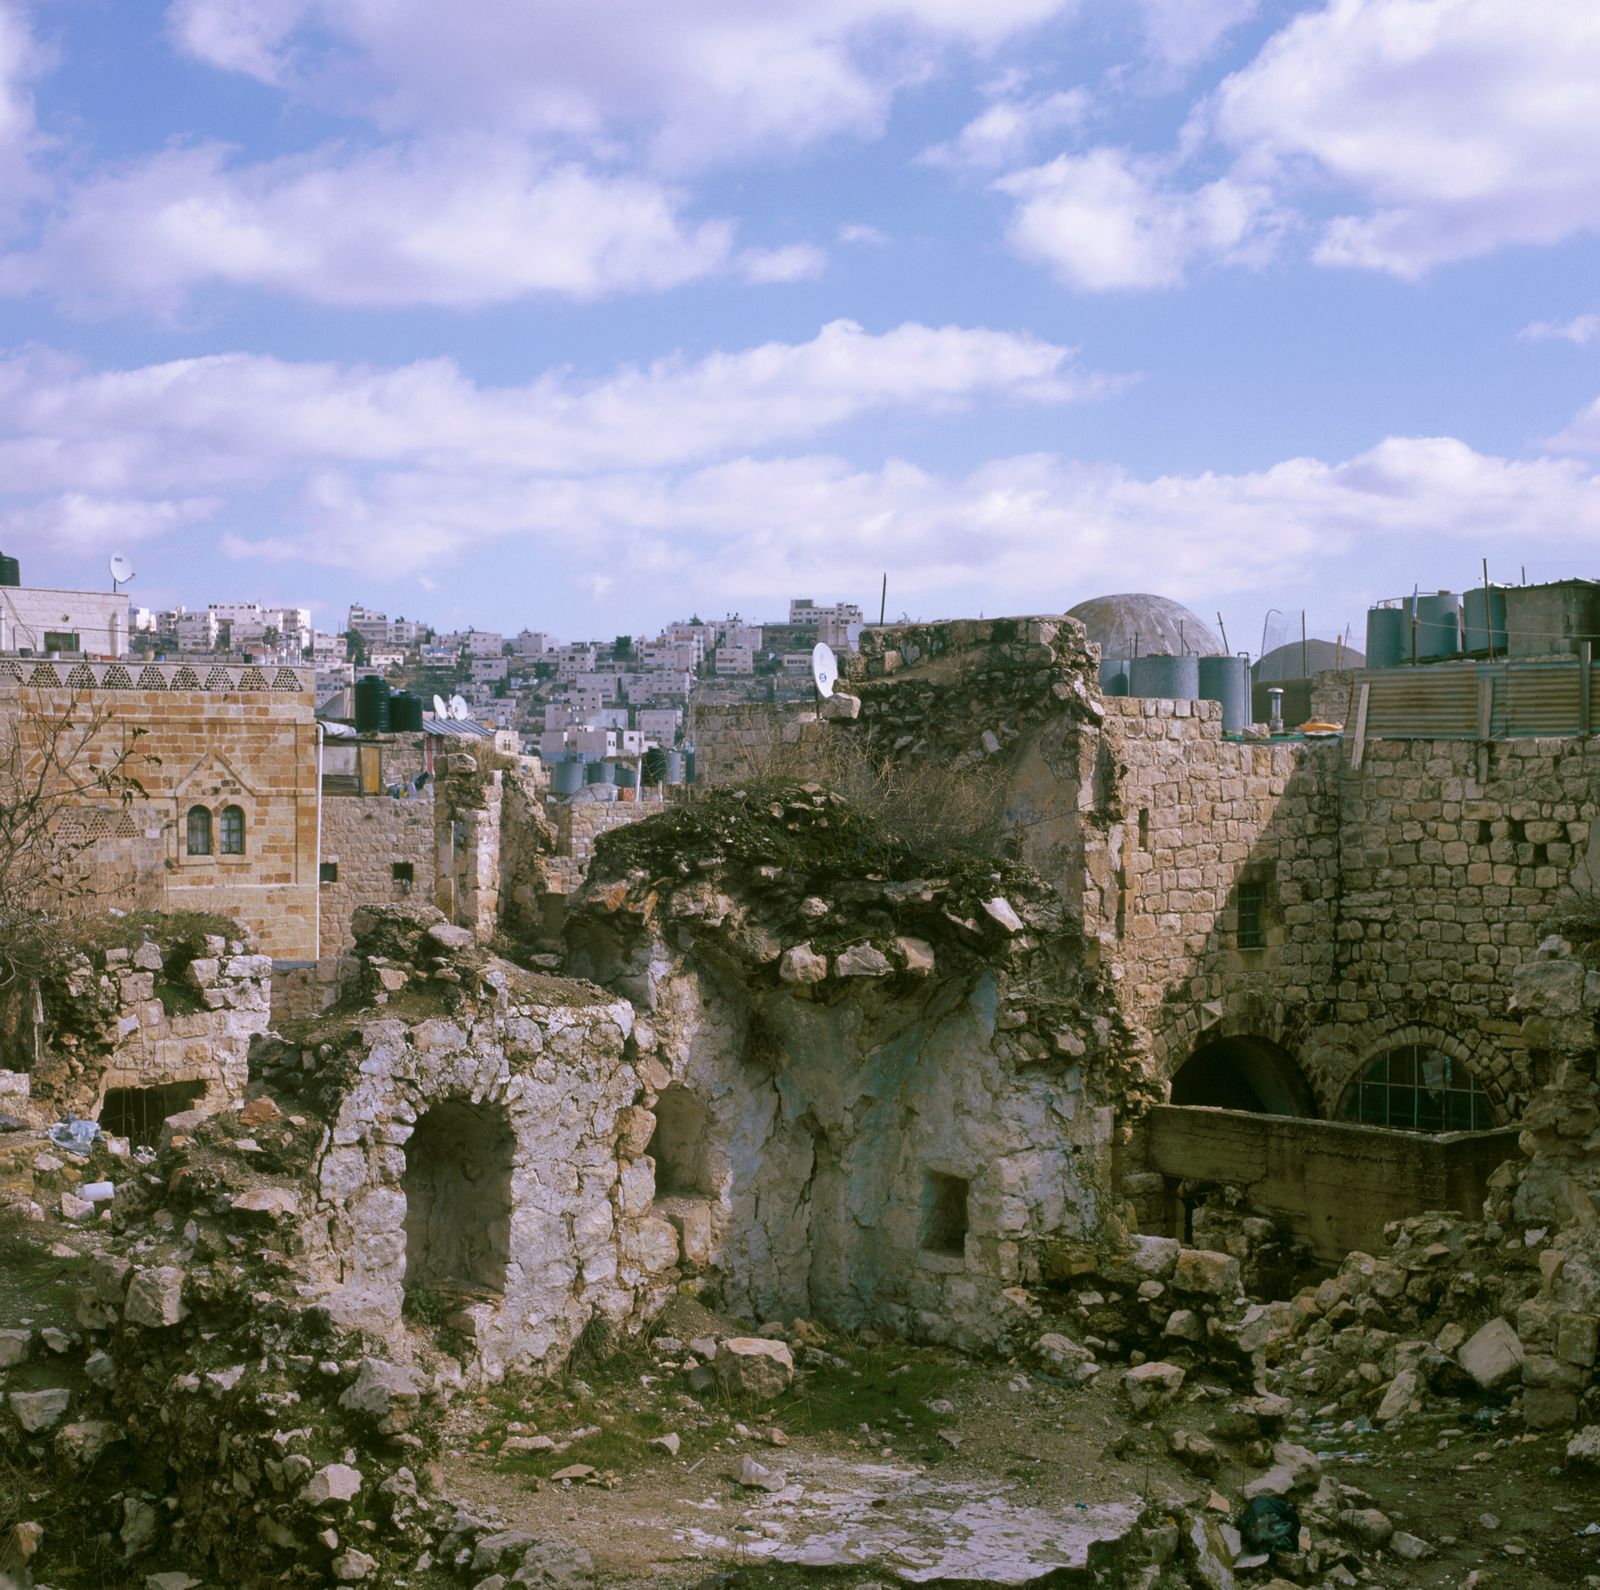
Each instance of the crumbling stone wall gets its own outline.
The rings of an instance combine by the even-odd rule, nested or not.
[[[407,902],[424,905],[434,904],[435,840],[434,801],[430,798],[399,799],[385,794],[368,796],[329,796],[323,800],[321,861],[338,869],[336,878],[320,883],[320,957],[347,953],[354,943],[351,922],[354,913],[360,906]],[[412,868],[409,882],[396,877],[396,864]]]
[[[771,785],[713,795],[649,824],[604,838],[568,938],[574,966],[630,999],[641,1013],[634,1034],[652,1089],[687,1091],[705,1117],[703,1140],[695,1149],[697,1193],[670,1174],[658,1207],[679,1232],[685,1263],[702,1271],[727,1305],[758,1318],[809,1312],[845,1325],[880,1324],[908,1336],[973,1345],[1001,1341],[1017,1316],[1010,1290],[1040,1275],[1040,1246],[1065,1234],[1083,1242],[1116,1225],[1108,1194],[1113,1099],[1135,1082],[1118,1064],[1127,1044],[1109,997],[1088,969],[1076,931],[1040,879],[1014,864],[912,850],[817,786]],[[655,1137],[654,1175],[670,1145]]]
[[[99,948],[91,941],[49,980],[40,997],[24,990],[20,1002],[37,1027],[29,1042],[17,1041],[7,1057],[16,1069],[0,1073],[7,1109],[42,1126],[71,1114],[97,1120],[109,1091],[164,1088],[183,1083],[201,1084],[195,1103],[212,1110],[242,1096],[247,1079],[250,1043],[268,1027],[271,958],[247,953],[243,942],[209,934],[200,941],[147,939],[135,947]]]
[[[358,916],[367,1006],[352,1019],[337,1012],[289,1031],[271,1074],[292,1078],[304,1071],[328,1128],[311,1164],[303,1242],[317,1296],[340,1327],[392,1335],[406,1317],[443,1318],[470,1341],[469,1372],[493,1380],[513,1369],[558,1368],[591,1319],[624,1330],[658,1307],[669,1293],[680,1249],[672,1227],[650,1209],[653,1185],[642,1161],[650,1127],[632,1036],[633,1009],[590,985],[529,974],[476,948],[469,931],[441,922],[436,912],[390,910]]]

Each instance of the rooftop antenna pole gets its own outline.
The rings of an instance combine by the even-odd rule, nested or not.
[[[1226,654],[1231,651],[1226,633],[1225,625],[1220,609],[1217,614],[1218,622],[1223,644],[1223,649]]]
[[[1306,620],[1306,613],[1303,608],[1301,615],[1302,645],[1302,678],[1309,678]]]
[[[884,624],[885,618],[886,606],[887,574],[885,570],[882,579],[882,583],[880,599],[880,627]]]
[[[1485,598],[1485,622],[1487,637],[1489,661],[1493,662],[1494,656],[1492,612],[1490,584],[1486,556],[1482,561],[1483,578]]]

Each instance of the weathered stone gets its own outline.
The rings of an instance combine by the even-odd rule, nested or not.
[[[1034,1347],[1041,1358],[1061,1370],[1073,1370],[1079,1364],[1093,1359],[1094,1354],[1060,1333],[1048,1332],[1040,1335]]]
[[[784,982],[798,984],[810,984],[822,981],[828,974],[828,957],[814,953],[808,942],[793,946],[783,952],[779,962],[779,976]]]
[[[1412,1403],[1419,1393],[1418,1377],[1413,1370],[1402,1370],[1389,1382],[1374,1414],[1375,1421],[1380,1424],[1388,1423],[1410,1410]]]
[[[712,1365],[718,1386],[728,1395],[757,1399],[776,1397],[787,1390],[794,1380],[794,1363],[789,1347],[781,1341],[755,1337],[735,1337],[721,1341]]]
[[[1362,1508],[1341,1511],[1337,1517],[1342,1531],[1362,1545],[1370,1547],[1380,1547],[1387,1543],[1394,1532],[1394,1525],[1387,1515],[1375,1508]]]
[[[184,1275],[181,1270],[171,1265],[135,1270],[125,1296],[123,1316],[128,1323],[153,1328],[164,1328],[178,1323],[187,1316],[188,1310],[182,1299]]]
[[[415,1369],[368,1357],[361,1360],[356,1379],[339,1397],[339,1406],[367,1418],[381,1434],[393,1435],[408,1429],[416,1416],[421,1402],[422,1378]]]
[[[366,1580],[378,1571],[378,1560],[369,1554],[351,1547],[335,1558],[331,1565],[334,1578],[337,1583],[358,1583]]]
[[[1236,1298],[1242,1290],[1240,1267],[1237,1259],[1226,1253],[1184,1247],[1177,1256],[1173,1269],[1171,1283],[1177,1290],[1224,1299]]]
[[[921,938],[901,936],[896,938],[896,944],[904,961],[904,970],[914,976],[927,976],[934,973],[936,961],[934,948]]]
[[[1523,1346],[1512,1327],[1504,1320],[1498,1317],[1486,1323],[1463,1345],[1457,1355],[1457,1362],[1483,1390],[1495,1390],[1520,1378],[1524,1355]]]
[[[249,1189],[232,1197],[230,1206],[235,1213],[256,1214],[272,1219],[294,1216],[299,1212],[299,1195],[291,1189],[278,1186],[264,1186]]]
[[[306,1505],[313,1508],[348,1505],[362,1489],[363,1477],[358,1469],[343,1463],[332,1463],[321,1468],[311,1475],[300,1493],[300,1500]]]
[[[1134,1367],[1123,1374],[1123,1386],[1135,1414],[1141,1414],[1161,1408],[1173,1401],[1184,1382],[1185,1372],[1181,1366],[1161,1361],[1153,1361]]]
[[[83,1420],[62,1426],[56,1433],[54,1444],[58,1457],[71,1469],[81,1471],[91,1467],[115,1436],[117,1428],[107,1420]]]
[[[470,928],[444,923],[436,923],[427,930],[427,936],[436,944],[447,950],[458,951],[469,949],[476,943],[476,936]]]
[[[1002,897],[995,897],[983,902],[983,909],[988,916],[1007,933],[1013,935],[1021,933],[1024,929],[1024,924],[1008,900]]]
[[[70,1402],[70,1390],[66,1388],[50,1388],[32,1391],[11,1392],[7,1398],[13,1414],[24,1433],[38,1434],[55,1426],[66,1412]]]
[[[851,947],[843,951],[836,957],[834,967],[836,975],[843,977],[881,977],[889,974],[893,969],[887,957],[873,945],[862,943]]]
[[[835,690],[831,696],[823,699],[818,708],[818,716],[824,721],[854,721],[859,718],[861,710],[861,701],[858,697]]]

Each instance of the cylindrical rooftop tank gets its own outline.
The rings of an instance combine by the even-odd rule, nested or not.
[[[1415,608],[1416,630],[1416,656],[1419,661],[1439,659],[1457,655],[1460,650],[1460,601],[1452,591],[1418,597]]]
[[[390,690],[387,682],[380,676],[370,675],[357,681],[354,691],[354,706],[355,726],[358,733],[377,733],[388,732],[390,728]]]
[[[1242,656],[1217,655],[1198,658],[1198,689],[1200,699],[1220,702],[1223,708],[1222,727],[1225,732],[1239,732],[1249,727],[1251,720],[1251,679],[1248,659]]]
[[[669,785],[678,785],[684,781],[684,754],[675,748],[666,748],[665,753],[665,767],[664,782]]]
[[[577,761],[559,760],[553,763],[550,770],[552,793],[557,796],[571,796],[583,787],[585,782],[585,768],[583,763]]]
[[[1193,655],[1174,656],[1157,654],[1132,658],[1130,668],[1130,695],[1145,698],[1195,699],[1199,696],[1198,658]]]
[[[684,782],[691,785],[696,782],[696,752],[695,747],[689,746],[684,749],[683,758]]]
[[[1409,612],[1401,607],[1375,607],[1368,610],[1366,633],[1366,666],[1370,668],[1392,668],[1409,659]]]
[[[1503,587],[1491,586],[1488,590],[1476,589],[1467,591],[1463,596],[1464,649],[1469,652],[1482,652],[1492,650],[1499,655],[1504,655],[1507,648],[1506,595]]]
[[[1126,659],[1111,661],[1102,661],[1099,666],[1099,680],[1102,692],[1106,697],[1126,697],[1130,692],[1130,662]]]
[[[390,727],[393,732],[420,732],[422,728],[422,699],[408,691],[391,692],[389,699],[389,715]]]
[[[620,764],[615,767],[615,781],[620,788],[632,788],[637,786],[639,781],[638,771],[634,767]]]
[[[603,761],[596,761],[588,764],[585,769],[587,782],[594,785],[615,783],[615,764]]]
[[[0,553],[0,586],[19,587],[21,583],[20,574],[20,564],[18,558]]]

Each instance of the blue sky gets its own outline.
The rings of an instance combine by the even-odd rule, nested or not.
[[[649,629],[691,611],[776,616],[790,594],[875,603],[886,570],[891,614],[1054,611],[1106,590],[1158,589],[1255,642],[1267,609],[1307,610],[1312,633],[1356,632],[1372,599],[1496,578],[1595,573],[1600,435],[1600,9],[1589,0],[809,0],[465,0],[0,0],[0,543],[32,583],[99,587],[112,550],[132,557],[140,603],[306,602],[330,628],[351,599],[436,622],[590,635]]]

